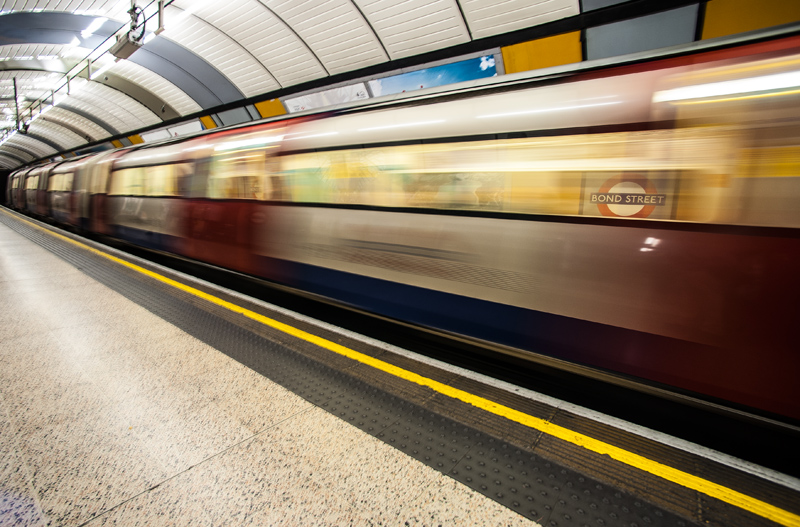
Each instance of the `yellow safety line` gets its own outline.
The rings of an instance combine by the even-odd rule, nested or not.
[[[604,442],[467,392],[430,379],[272,319],[171,279],[62,235],[39,226],[27,220],[16,217],[33,226],[58,238],[166,284],[285,333],[418,385],[428,387],[437,392],[570,443],[644,471],[690,489],[697,491],[788,527],[800,527],[800,516],[742,493]]]

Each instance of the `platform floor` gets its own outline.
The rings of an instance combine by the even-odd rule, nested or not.
[[[530,521],[310,403],[191,336],[95,280],[53,254],[0,223],[0,494],[0,525],[143,525],[533,525]]]
[[[0,209],[0,525],[58,526],[415,525],[675,526],[800,526],[800,481],[621,422],[439,364],[315,322],[94,244],[13,215]]]

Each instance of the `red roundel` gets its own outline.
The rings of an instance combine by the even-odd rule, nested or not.
[[[620,191],[622,187],[629,187],[625,189],[629,192],[645,194],[658,194],[657,189],[648,178],[640,174],[632,174],[621,174],[607,180],[599,190],[599,194],[609,194],[613,191]],[[604,216],[613,217],[646,218],[655,210],[656,205],[610,205],[607,203],[598,203],[597,206],[600,212]]]

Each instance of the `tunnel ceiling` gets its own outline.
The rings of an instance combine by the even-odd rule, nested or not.
[[[0,169],[9,169],[39,159],[187,116],[298,86],[308,86],[309,81],[335,80],[337,75],[430,53],[580,14],[579,0],[225,0],[166,0],[163,32],[156,35],[158,2],[137,1],[147,20],[144,30],[144,46],[125,60],[116,61],[106,49],[115,41],[115,35],[129,32],[131,0],[0,0],[0,126],[9,132],[18,126],[13,84],[16,80],[18,115],[23,123],[35,116],[26,129],[11,136],[0,147]],[[75,77],[65,86],[66,77]]]

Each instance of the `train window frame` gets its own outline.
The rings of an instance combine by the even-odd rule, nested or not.
[[[112,170],[110,174],[110,183],[108,191],[108,196],[154,197],[169,198],[186,197],[188,193],[187,182],[191,177],[193,169],[193,161],[179,161],[160,165],[146,165],[127,167]]]
[[[264,148],[254,148],[252,149],[238,149],[215,155],[206,160],[208,171],[204,180],[204,186],[202,197],[212,200],[248,200],[265,201],[272,197],[272,172],[268,169],[271,165],[268,160],[274,156]]]
[[[722,158],[731,149],[719,147],[723,143],[729,146],[733,143],[716,135],[717,129],[707,136],[703,130],[684,128],[663,128],[655,130],[624,130],[506,138],[502,137],[371,146],[357,145],[314,151],[283,152],[278,158],[281,164],[278,173],[287,189],[283,202],[299,204],[453,211],[483,211],[507,214],[596,217],[608,214],[587,202],[587,184],[598,184],[592,173],[601,173],[603,181],[627,175],[656,176],[671,197],[657,214],[636,217],[650,220],[671,219],[681,221],[696,221],[695,217],[677,217],[679,194],[674,180],[685,174],[699,174],[710,188],[730,170]],[[374,174],[395,181],[351,184],[363,174],[348,175],[349,168],[333,170],[333,159],[345,166],[363,164],[371,156],[384,160],[375,163]],[[694,157],[672,157],[671,150],[692,148]],[[665,151],[661,143],[665,141],[670,145]],[[362,167],[355,172],[369,172]]]

